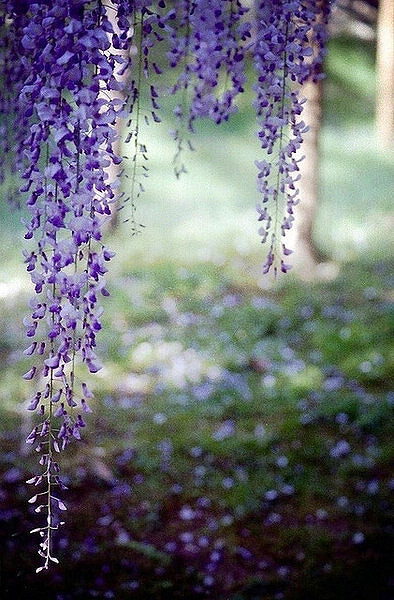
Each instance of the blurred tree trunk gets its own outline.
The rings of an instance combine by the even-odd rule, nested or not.
[[[310,80],[302,86],[301,95],[305,97],[307,101],[304,105],[304,109],[301,118],[309,127],[309,131],[305,135],[304,141],[299,153],[306,156],[299,164],[301,179],[298,183],[300,194],[300,204],[296,207],[295,221],[289,237],[289,245],[294,251],[292,263],[298,276],[305,280],[314,278],[317,273],[317,268],[322,259],[313,241],[313,230],[318,206],[320,182],[319,173],[319,141],[322,124],[322,101],[323,87],[321,81],[315,82]],[[320,0],[319,4],[323,7],[327,4],[327,0]]]
[[[309,81],[302,87],[302,93],[307,100],[302,115],[302,119],[309,126],[309,130],[306,134],[300,153],[306,157],[299,164],[301,179],[298,183],[300,194],[300,203],[296,209],[295,221],[291,232],[290,245],[294,250],[292,257],[294,268],[302,279],[308,279],[314,276],[319,259],[319,255],[313,241],[313,228],[317,211],[319,192],[319,139],[322,122],[322,81],[317,82]]]
[[[376,61],[377,79],[376,112],[376,124],[378,144],[383,148],[387,149],[391,147],[394,141],[394,0],[380,0],[378,12],[377,37],[377,57]]]

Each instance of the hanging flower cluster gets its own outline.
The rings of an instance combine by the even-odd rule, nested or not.
[[[34,530],[41,534],[40,552],[45,570],[54,559],[52,552],[52,534],[61,523],[59,515],[66,507],[56,491],[63,486],[56,457],[75,439],[80,439],[92,395],[78,370],[85,365],[92,374],[102,368],[95,351],[102,310],[98,299],[108,294],[105,281],[106,266],[114,254],[102,244],[102,226],[115,208],[119,182],[110,178],[110,168],[120,164],[118,130],[119,118],[129,115],[127,141],[133,144],[132,186],[128,195],[134,212],[134,201],[144,186],[138,180],[140,169],[145,174],[146,147],[140,140],[141,118],[148,122],[160,122],[160,94],[178,96],[174,110],[179,125],[174,135],[177,143],[176,175],[185,169],[179,162],[181,150],[198,117],[209,117],[219,124],[236,110],[236,96],[244,91],[246,58],[253,55],[257,76],[255,105],[259,129],[259,141],[269,157],[258,161],[259,216],[263,241],[268,240],[269,249],[263,272],[279,268],[286,273],[289,267],[283,257],[291,253],[279,239],[293,225],[293,210],[298,201],[297,183],[299,167],[295,156],[307,127],[300,118],[303,102],[297,87],[311,77],[318,77],[325,39],[329,3],[306,0],[257,1],[252,20],[248,6],[239,0],[183,0],[173,3],[144,0],[75,0],[67,2],[44,0],[1,0],[0,5],[0,56],[5,92],[0,99],[0,154],[15,156],[13,169],[22,169],[23,188],[30,216],[26,223],[25,262],[35,290],[24,325],[31,345],[24,351],[34,362],[23,378],[38,382],[28,410],[38,413],[37,423],[26,440],[40,453],[41,472],[27,482],[38,490],[30,500],[38,513],[45,513],[45,525]],[[176,83],[156,85],[157,78],[173,70]],[[150,109],[143,106],[147,95]]]
[[[218,124],[225,120],[237,109],[234,103],[236,96],[244,91],[245,75],[245,41],[250,38],[251,23],[241,19],[249,10],[237,0],[227,0],[220,2],[183,0],[176,3],[174,8],[167,17],[170,24],[169,48],[167,55],[170,68],[178,68],[178,79],[169,91],[174,95],[180,92],[180,101],[173,110],[179,122],[179,126],[173,134],[177,145],[177,152],[175,158],[175,172],[178,177],[185,168],[178,163],[187,135],[194,132],[194,120],[203,117],[208,117]],[[189,140],[188,145],[192,148]]]
[[[24,353],[35,358],[32,368],[23,377],[28,380],[36,378],[38,389],[27,409],[38,412],[40,420],[26,440],[41,454],[42,473],[28,481],[39,490],[30,500],[38,512],[46,511],[46,525],[37,529],[42,538],[40,552],[44,559],[43,568],[48,568],[49,560],[55,560],[51,553],[51,534],[59,525],[57,511],[66,507],[56,494],[56,488],[63,487],[55,454],[65,449],[72,439],[81,439],[80,430],[86,425],[82,414],[90,412],[87,401],[91,395],[85,383],[76,383],[77,357],[81,358],[92,374],[102,368],[95,352],[96,334],[101,329],[99,297],[108,295],[105,285],[106,262],[114,255],[101,244],[101,228],[103,216],[110,214],[115,187],[107,184],[106,166],[120,161],[113,151],[116,134],[114,126],[118,111],[122,109],[122,100],[111,98],[110,92],[120,87],[114,74],[115,67],[126,59],[109,53],[113,28],[99,3],[56,4],[43,2],[30,5],[22,27],[20,60],[25,67],[26,77],[20,90],[19,105],[25,117],[30,119],[30,126],[22,147],[26,168],[22,176],[30,218],[26,223],[26,240],[34,239],[34,247],[24,251],[26,265],[35,288],[35,296],[30,302],[31,313],[25,320],[27,337],[32,341]]]
[[[328,14],[327,4],[321,2],[289,0],[284,2],[264,1],[258,3],[257,14],[258,24],[254,49],[254,61],[258,79],[254,87],[256,94],[255,105],[259,127],[258,136],[262,147],[268,155],[268,159],[256,161],[258,172],[258,189],[261,195],[261,202],[258,208],[262,243],[268,241],[270,246],[262,272],[267,273],[273,267],[276,275],[279,258],[281,272],[287,272],[291,266],[285,262],[285,257],[292,253],[281,240],[292,226],[294,219],[294,208],[299,202],[299,193],[296,184],[300,177],[298,164],[302,159],[295,157],[309,128],[300,118],[304,101],[294,83],[299,86],[309,79],[319,77],[325,38],[325,25]]]

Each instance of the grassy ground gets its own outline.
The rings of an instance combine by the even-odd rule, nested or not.
[[[225,599],[268,598],[388,598],[391,474],[393,397],[388,388],[393,366],[392,340],[393,320],[389,312],[388,269],[384,266],[352,265],[333,283],[305,288],[294,282],[268,294],[210,262],[191,267],[162,261],[147,268],[133,266],[117,279],[107,309],[100,353],[105,357],[105,370],[91,382],[96,396],[84,441],[69,453],[65,468],[69,508],[68,522],[58,540],[62,574],[45,577],[46,598],[194,598],[215,596]],[[26,508],[26,490],[23,482],[34,469],[35,458],[18,453],[29,425],[14,402],[23,393],[17,374],[25,365],[14,366],[18,344],[10,330],[2,372],[4,396],[2,411],[2,516],[4,528],[3,586],[7,593],[37,593],[43,584],[33,576],[34,538],[26,533],[38,518]],[[2,312],[2,326],[6,332],[15,310],[15,302]]]
[[[36,458],[27,452],[23,440],[31,428],[22,401],[31,394],[20,376],[26,369],[20,353],[25,344],[22,322],[29,291],[15,252],[19,228],[13,215],[5,210],[1,241],[0,289],[1,467],[0,508],[2,540],[0,589],[5,597],[71,600],[82,598],[154,600],[217,598],[221,600],[335,600],[389,600],[392,593],[389,582],[392,533],[390,506],[394,399],[390,379],[393,369],[391,292],[388,229],[393,161],[375,151],[372,130],[373,71],[369,44],[355,46],[344,39],[334,41],[330,56],[323,141],[323,196],[315,233],[317,244],[342,266],[336,281],[303,285],[289,275],[267,291],[262,289],[254,228],[254,161],[257,149],[244,136],[254,125],[246,107],[224,133],[220,146],[208,125],[202,125],[188,176],[177,183],[168,175],[173,148],[159,129],[150,136],[151,174],[139,213],[147,229],[133,241],[127,224],[108,242],[119,253],[114,262],[99,351],[106,367],[90,381],[95,394],[84,440],[69,450],[63,470],[69,487],[67,523],[56,541],[61,566],[42,578],[35,575],[37,540],[27,532],[36,525],[37,517],[27,506],[26,481],[36,469]]]

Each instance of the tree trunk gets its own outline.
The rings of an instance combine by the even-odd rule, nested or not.
[[[294,268],[302,279],[308,279],[314,276],[319,259],[318,253],[313,242],[313,228],[317,211],[319,192],[319,139],[322,121],[322,82],[308,81],[302,88],[301,92],[307,100],[301,118],[309,126],[309,130],[306,134],[300,153],[306,157],[299,163],[301,178],[298,184],[300,192],[300,203],[296,209],[294,224],[289,236],[289,246],[295,250],[292,256]]]
[[[377,37],[377,56],[376,60],[377,80],[376,111],[376,122],[377,138],[379,146],[385,149],[392,147],[394,140],[394,0],[380,0],[378,12]]]
[[[306,156],[299,164],[301,179],[298,183],[300,194],[300,203],[296,208],[294,224],[288,235],[288,246],[294,250],[292,263],[295,271],[300,279],[309,280],[316,278],[321,279],[333,279],[338,274],[338,266],[330,262],[325,262],[323,257],[316,247],[313,240],[313,231],[318,207],[320,184],[320,154],[319,141],[322,124],[322,108],[323,86],[321,81],[316,82],[309,80],[302,87],[300,93],[307,99],[301,118],[309,127],[309,131],[305,135],[303,144],[299,152],[299,157]],[[327,6],[327,0],[319,0],[319,5],[322,10]]]
[[[314,278],[317,274],[317,268],[321,258],[313,242],[313,230],[318,206],[320,182],[319,171],[320,160],[319,141],[322,124],[322,101],[323,87],[321,81],[315,82],[311,79],[302,86],[300,93],[307,99],[301,117],[310,130],[305,134],[304,141],[298,155],[306,157],[299,164],[301,178],[299,182],[300,202],[296,209],[295,220],[289,241],[290,247],[294,249],[293,260],[294,268],[300,278],[306,280]],[[326,8],[327,0],[319,0],[319,7],[322,11]],[[313,44],[315,53],[319,51],[318,47]]]

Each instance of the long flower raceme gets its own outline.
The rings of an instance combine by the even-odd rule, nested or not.
[[[41,537],[40,551],[44,563],[37,570],[47,569],[53,560],[53,534],[62,522],[60,516],[66,508],[61,496],[62,482],[57,456],[74,440],[80,439],[92,394],[84,381],[83,370],[95,373],[102,367],[96,352],[96,337],[101,327],[101,297],[108,295],[104,276],[113,253],[102,242],[102,228],[118,201],[117,180],[109,176],[112,167],[120,164],[119,119],[128,115],[129,134],[125,134],[133,149],[132,181],[129,196],[132,207],[142,185],[136,181],[140,170],[145,173],[145,145],[141,141],[141,122],[146,121],[160,122],[160,95],[181,95],[174,110],[179,122],[175,135],[179,154],[198,117],[210,117],[216,124],[228,119],[236,109],[236,100],[246,87],[246,59],[253,57],[257,78],[254,88],[259,140],[264,156],[257,161],[260,202],[258,206],[262,240],[269,243],[264,272],[290,269],[285,257],[291,252],[281,240],[294,221],[294,208],[299,201],[297,186],[299,171],[297,153],[308,126],[302,120],[302,82],[319,76],[324,47],[329,3],[306,0],[259,0],[253,12],[240,0],[184,0],[174,3],[144,0],[77,0],[66,2],[6,0],[0,3],[0,27],[3,33],[0,49],[0,58],[7,89],[0,99],[0,154],[15,154],[14,170],[23,166],[23,192],[30,215],[26,222],[25,262],[35,290],[25,322],[29,345],[25,352],[33,362],[23,378],[34,381],[36,387],[27,409],[37,414],[36,424],[26,440],[39,452],[40,472],[28,481],[36,490],[30,500],[37,513],[45,514],[44,524],[34,529]],[[169,88],[155,83],[157,75],[173,71],[176,80]],[[184,170],[178,161],[177,174]]]
[[[141,134],[142,126],[162,122],[159,115],[160,107],[158,102],[159,93],[156,87],[156,79],[163,71],[151,55],[153,49],[164,40],[162,32],[165,28],[166,17],[155,10],[154,3],[149,0],[135,0],[128,2],[120,1],[122,8],[122,14],[128,17],[125,20],[131,28],[133,34],[131,47],[126,49],[129,53],[129,63],[127,87],[126,106],[128,114],[126,144],[132,144],[132,167],[128,192],[123,199],[122,208],[128,203],[131,207],[131,217],[125,220],[131,222],[132,234],[140,232],[141,224],[137,224],[135,219],[136,203],[140,195],[144,191],[143,178],[148,176],[147,155],[147,148]],[[159,1],[159,7],[164,3]],[[146,97],[149,98],[147,107]]]
[[[192,149],[188,136],[194,132],[194,123],[196,119],[207,117],[211,119],[217,124],[227,120],[237,109],[235,102],[237,96],[244,91],[245,75],[245,43],[250,37],[250,23],[243,18],[248,11],[247,7],[237,0],[228,0],[220,2],[212,0],[201,0],[197,2],[189,0],[183,0],[176,3],[167,16],[169,36],[168,65],[177,72],[176,82],[170,87],[170,93],[180,98],[173,110],[179,124],[173,133],[178,148],[175,157],[175,172],[177,176],[186,169],[180,160],[182,151],[187,144]]]
[[[292,251],[284,244],[284,235],[292,226],[294,219],[294,208],[299,202],[297,183],[300,177],[298,163],[301,159],[295,157],[302,144],[303,138],[309,127],[301,119],[304,101],[300,87],[307,79],[319,77],[327,28],[328,9],[326,3],[294,0],[284,0],[280,3],[266,0],[258,3],[257,14],[256,40],[254,46],[254,59],[258,80],[254,87],[256,94],[255,105],[259,127],[258,135],[261,147],[269,156],[256,162],[258,170],[258,190],[262,196],[258,208],[262,242],[268,242],[269,249],[263,270],[266,274],[271,268],[285,272],[290,268],[286,258]]]
[[[101,366],[95,351],[97,333],[101,328],[99,298],[108,294],[105,285],[106,264],[113,255],[101,242],[103,218],[110,214],[114,183],[108,186],[106,168],[111,161],[117,163],[120,159],[112,150],[116,140],[115,121],[123,101],[111,98],[110,91],[119,87],[114,74],[115,65],[125,59],[108,53],[112,28],[100,4],[80,2],[72,5],[38,2],[29,6],[28,18],[20,39],[27,76],[21,89],[20,102],[30,119],[30,130],[24,142],[24,156],[27,166],[23,175],[30,217],[25,238],[32,242],[25,254],[25,261],[34,285],[35,295],[30,302],[31,314],[24,320],[31,343],[24,353],[31,356],[35,363],[23,378],[37,380],[37,390],[30,403],[29,410],[38,412],[40,420],[26,440],[41,454],[42,473],[28,481],[38,489],[30,500],[37,512],[46,514],[45,525],[36,529],[41,535],[40,553],[44,559],[43,568],[48,568],[52,555],[52,533],[59,525],[58,512],[66,507],[55,491],[63,486],[55,456],[69,445],[72,439],[81,439],[80,431],[85,425],[84,414],[89,412],[88,400],[91,395],[85,383],[77,380],[77,360],[84,362],[91,373],[97,372]]]

